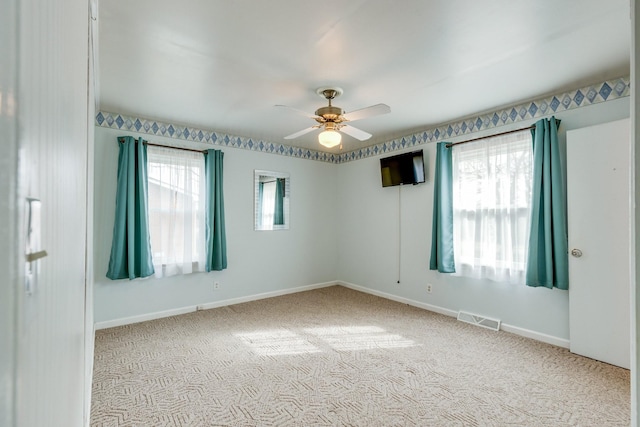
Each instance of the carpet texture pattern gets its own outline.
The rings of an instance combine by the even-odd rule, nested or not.
[[[572,354],[567,350],[503,332],[491,331],[431,312],[336,286],[98,331],[96,339],[91,426],[515,426],[628,426],[630,422],[630,371]]]

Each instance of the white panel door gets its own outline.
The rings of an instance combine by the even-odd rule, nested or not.
[[[91,278],[87,278],[85,260],[93,257],[92,246],[87,244],[87,228],[88,206],[93,202],[87,182],[89,152],[88,135],[93,132],[93,120],[89,121],[87,104],[94,101],[88,95],[88,65],[89,17],[87,0],[59,0],[54,3],[48,0],[18,0],[15,5],[17,37],[17,68],[20,73],[16,92],[10,91],[18,125],[17,141],[18,157],[16,179],[0,185],[17,181],[15,195],[0,202],[0,209],[10,206],[19,213],[12,213],[8,225],[14,229],[14,237],[8,257],[15,262],[18,275],[15,281],[6,283],[0,279],[0,287],[14,286],[16,343],[8,348],[0,343],[0,352],[11,351],[15,353],[15,369],[8,381],[16,381],[12,425],[0,422],[2,426],[20,426],[82,427],[89,425],[84,418],[85,403],[90,396],[85,396],[85,364],[93,360],[92,347],[85,347],[84,338],[94,328],[89,318],[90,331],[85,332],[86,316],[92,313],[85,305],[86,286],[92,286]],[[40,199],[40,222],[32,218],[30,233],[40,238],[35,250],[46,250],[48,256],[26,266],[25,253],[35,251],[32,245],[27,246],[27,198]],[[30,281],[26,281],[27,271],[31,272]],[[26,284],[32,285],[29,293]]]
[[[567,132],[567,184],[569,252],[570,348],[572,352],[629,369],[630,363],[630,282],[629,274],[630,226],[629,216],[630,200],[630,121],[627,119]]]

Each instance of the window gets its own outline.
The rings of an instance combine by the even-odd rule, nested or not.
[[[457,273],[466,276],[515,283],[524,283],[527,241],[531,214],[532,170],[532,144],[530,132],[525,131],[455,146],[452,153],[453,177],[453,211],[454,253]]]
[[[148,192],[150,237],[153,261],[157,277],[185,274],[205,270],[205,207],[204,156],[200,153],[148,146]]]

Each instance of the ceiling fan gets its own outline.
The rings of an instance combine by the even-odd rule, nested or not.
[[[278,107],[284,107],[310,118],[314,119],[318,124],[284,137],[284,139],[294,139],[319,128],[325,129],[319,135],[319,143],[329,148],[339,145],[341,141],[341,132],[353,137],[361,141],[369,139],[372,135],[366,132],[345,123],[354,121],[378,115],[390,113],[390,107],[385,104],[378,104],[361,109],[346,113],[339,107],[332,105],[332,100],[343,94],[343,89],[336,87],[329,87],[316,89],[317,94],[327,99],[329,105],[315,110],[315,115],[311,115],[300,110],[282,105],[275,105]]]

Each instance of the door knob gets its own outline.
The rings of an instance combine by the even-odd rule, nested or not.
[[[581,257],[583,254],[581,250],[579,249],[572,249],[571,251],[571,255],[577,258]]]

